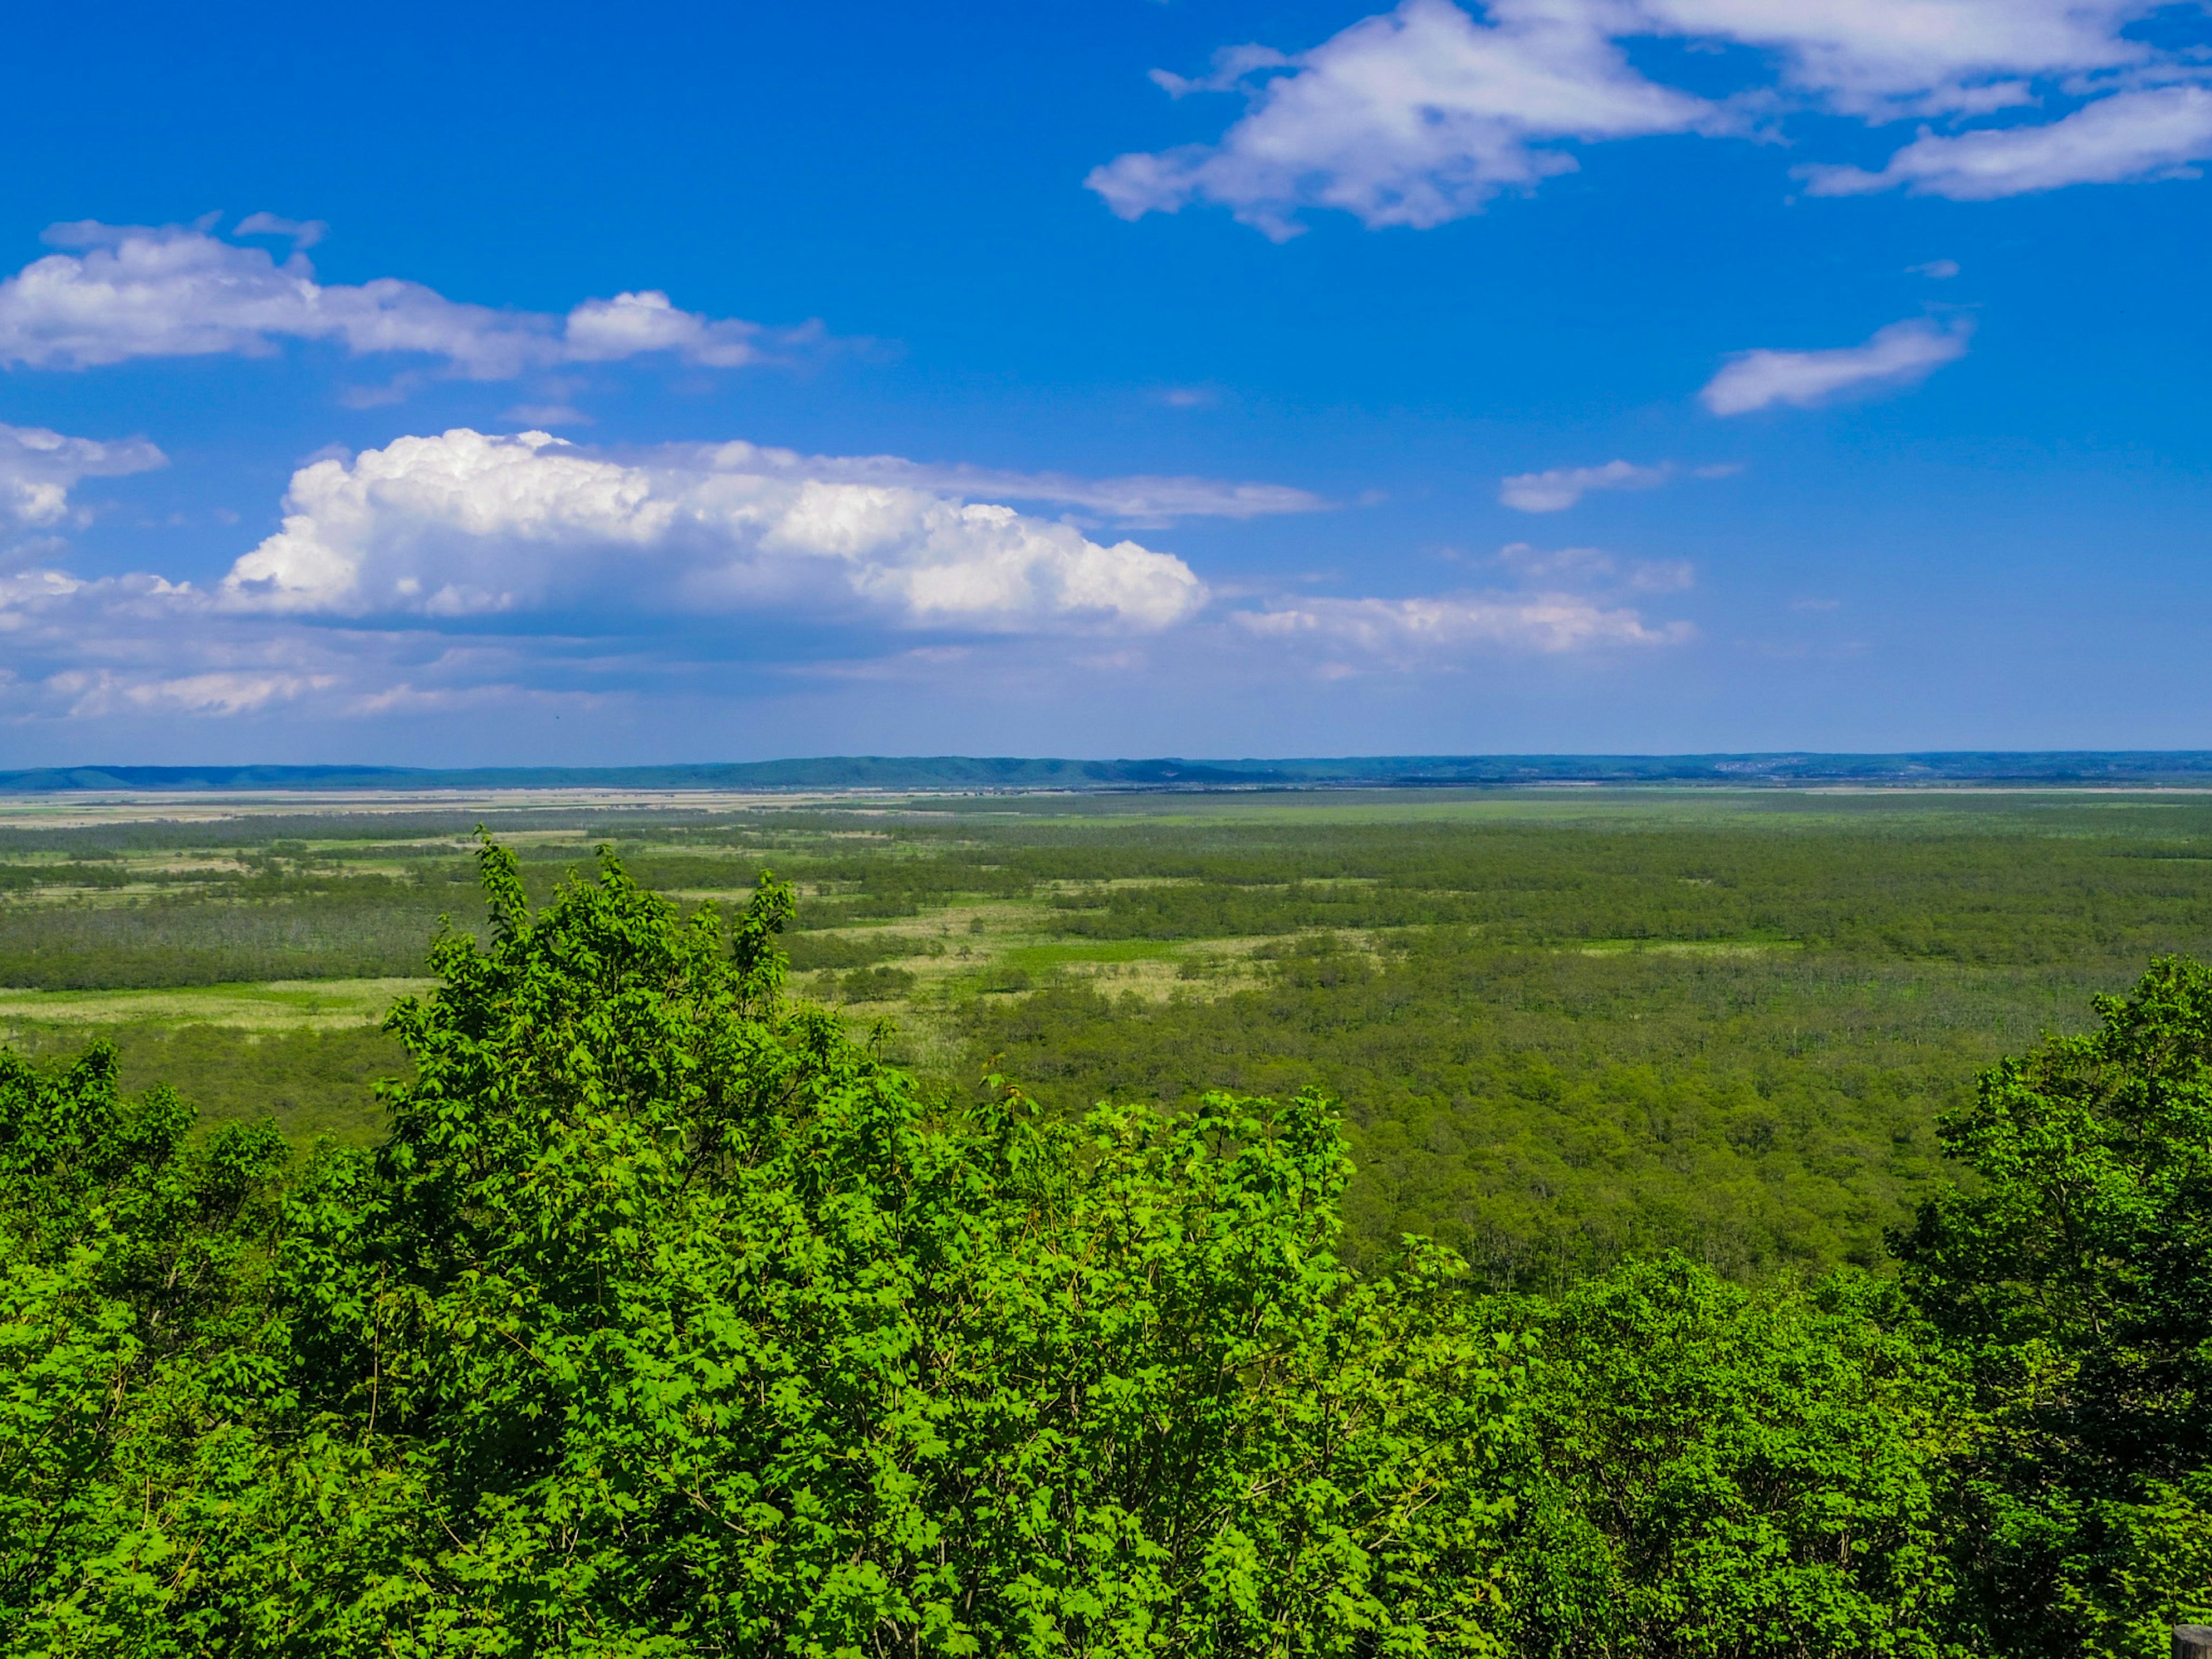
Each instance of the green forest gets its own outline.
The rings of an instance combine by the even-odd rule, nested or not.
[[[1434,792],[793,801],[737,808],[20,819],[0,843],[0,1648],[27,1654],[2142,1655],[2212,1607],[2212,807],[2187,794]]]

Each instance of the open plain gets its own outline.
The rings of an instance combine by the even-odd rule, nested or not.
[[[1876,1257],[1942,1168],[1933,1126],[1992,1059],[2090,1021],[2090,998],[2125,986],[2151,955],[2212,949],[2212,799],[2183,791],[1552,789],[793,796],[597,792],[12,800],[0,842],[0,1027],[17,1048],[52,1056],[103,1036],[118,1045],[127,1087],[173,1083],[212,1121],[271,1114],[295,1141],[371,1142],[382,1124],[372,1085],[404,1060],[378,1023],[397,997],[426,991],[424,947],[439,927],[482,927],[471,837],[480,823],[519,852],[532,892],[593,876],[599,848],[678,907],[740,907],[764,873],[794,884],[799,919],[786,938],[797,994],[831,1006],[950,1102],[996,1068],[1063,1115],[1109,1098],[1181,1104],[1215,1087],[1283,1096],[1313,1083],[1343,1101],[1359,1171],[1347,1202],[1355,1248],[1374,1252],[1408,1231],[1449,1240],[1500,1286],[1566,1282],[1630,1253],[1678,1246],[1738,1278]]]

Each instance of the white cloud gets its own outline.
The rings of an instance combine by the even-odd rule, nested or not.
[[[460,430],[316,459],[295,473],[284,525],[208,586],[147,574],[86,580],[58,568],[0,569],[0,722],[81,720],[143,732],[208,720],[419,720],[486,712],[585,712],[684,697],[701,707],[860,680],[909,686],[912,695],[1044,695],[1079,680],[1094,690],[1218,666],[1264,681],[1285,673],[1452,672],[1486,655],[1571,656],[1670,646],[1693,637],[1689,623],[1648,617],[1641,596],[1680,592],[1693,577],[1684,562],[1621,560],[1594,549],[1504,549],[1490,589],[1407,598],[1292,596],[1206,615],[1212,595],[1182,560],[1128,540],[1111,542],[996,502],[884,479],[896,458],[861,458],[844,478],[836,458],[799,458],[738,444],[603,455],[535,434],[506,439]]]
[[[1484,25],[1447,0],[1406,0],[1393,12],[1359,21],[1311,51],[1290,58],[1255,47],[1224,53],[1215,76],[1194,83],[1159,76],[1170,91],[1243,89],[1252,106],[1217,144],[1127,155],[1093,171],[1085,182],[1127,219],[1206,199],[1229,206],[1238,219],[1279,239],[1296,233],[1295,213],[1307,205],[1348,210],[1370,226],[1431,227],[1475,211],[1501,190],[1528,188],[1578,165],[1557,143],[1686,131],[1712,116],[1705,101],[1644,80],[1607,37],[1595,9],[1564,0],[1500,0]]]
[[[1957,277],[1962,269],[1957,261],[1948,258],[1940,258],[1907,268],[1908,273],[1924,276],[1932,280],[1947,281]]]
[[[1616,459],[1600,466],[1556,469],[1509,476],[1501,480],[1498,499],[1502,504],[1526,513],[1548,513],[1572,507],[1589,491],[1646,490],[1664,484],[1672,475],[1671,465],[1640,465]]]
[[[610,362],[655,352],[670,352],[690,362],[706,367],[734,368],[756,361],[761,354],[756,343],[761,331],[757,324],[728,319],[712,319],[674,307],[665,292],[621,293],[610,300],[588,300],[575,307],[566,319],[562,342],[566,361],[581,362]]]
[[[1700,398],[1710,411],[1725,416],[1753,412],[1779,404],[1808,408],[1853,391],[1908,387],[1966,353],[1972,326],[1965,319],[1942,322],[1916,319],[1893,324],[1876,331],[1865,343],[1856,347],[1816,350],[1756,349],[1736,354],[1702,390]]]
[[[2161,52],[2122,31],[2157,8],[2156,0],[1492,0],[1479,19],[1448,0],[1407,0],[1299,54],[1251,45],[1222,52],[1213,74],[1193,80],[1156,70],[1154,78],[1170,93],[1242,91],[1249,107],[1215,143],[1124,155],[1093,171],[1085,182],[1124,218],[1212,201],[1278,240],[1296,233],[1303,209],[1343,209],[1369,225],[1427,228],[1478,211],[1501,190],[1527,190],[1578,166],[1571,145],[1665,133],[1747,134],[1806,110],[1881,125],[1914,114],[1956,123],[2052,100],[2100,100],[2048,127],[1925,134],[1881,173],[1812,168],[1815,194],[1906,185],[1967,198],[2081,182],[2160,176],[2206,156],[2198,100],[2212,70],[2187,52]],[[1736,60],[1742,85],[1717,102],[1638,74],[1620,43],[1656,37],[1760,53]]]
[[[1503,547],[1494,561],[1511,585],[1480,590],[1399,598],[1290,597],[1230,613],[1229,625],[1249,639],[1287,647],[1310,658],[1324,678],[1337,678],[1370,669],[1427,670],[1454,665],[1477,653],[1561,655],[1684,644],[1697,635],[1687,621],[1648,621],[1632,596],[1680,592],[1693,585],[1695,573],[1687,561],[1622,561],[1594,547],[1541,550],[1524,542]]]
[[[1184,476],[1138,475],[1098,479],[915,461],[895,456],[832,457],[805,455],[790,450],[737,442],[662,453],[689,457],[690,464],[713,469],[940,492],[968,497],[988,496],[1081,507],[1124,523],[1160,524],[1193,516],[1241,520],[1325,510],[1332,504],[1310,492],[1288,486]]]
[[[1687,561],[1631,561],[1624,563],[1603,550],[1593,548],[1539,549],[1529,544],[1516,542],[1501,548],[1496,561],[1526,586],[1543,586],[1555,588],[1568,584],[1586,587],[1609,584],[1639,593],[1682,591],[1694,585],[1694,570]]]
[[[46,240],[63,250],[37,260],[0,283],[0,365],[70,370],[151,357],[271,354],[286,339],[335,341],[352,355],[414,354],[443,360],[448,372],[475,380],[502,380],[566,363],[601,362],[659,352],[703,367],[730,368],[757,360],[777,339],[757,323],[711,319],[675,308],[665,294],[649,290],[583,301],[563,318],[456,302],[419,283],[386,277],[356,285],[322,285],[298,251],[279,265],[264,248],[237,246],[196,228],[118,228],[88,222],[51,228]],[[263,230],[313,228],[255,215]]]
[[[1412,666],[1430,658],[1482,647],[1558,654],[1607,647],[1644,647],[1685,642],[1695,634],[1685,622],[1649,626],[1636,610],[1568,592],[1501,593],[1476,592],[1404,599],[1313,599],[1266,610],[1236,612],[1231,623],[1254,636],[1297,646],[1356,653],[1389,665]]]
[[[502,411],[501,418],[526,427],[540,428],[563,426],[590,425],[593,423],[591,416],[568,404],[556,402],[543,404],[522,404]]]
[[[1816,167],[1805,170],[1809,193],[1831,197],[1899,189],[1957,200],[1986,200],[2087,183],[2106,184],[2197,176],[2196,163],[2212,157],[2212,90],[2185,85],[2118,93],[2088,104],[2059,121],[2041,125],[1973,131],[1948,137],[1927,131],[1894,155],[1879,173],[1844,167]]]
[[[123,713],[179,713],[193,715],[223,716],[258,712],[274,704],[293,702],[309,693],[325,690],[338,684],[336,674],[302,675],[276,672],[216,672],[166,678],[135,678],[109,669],[95,672],[64,671],[43,682],[43,690],[65,700],[71,716],[96,717]]]
[[[1127,540],[1101,545],[1073,526],[924,488],[811,476],[792,466],[762,466],[751,445],[676,452],[635,465],[587,454],[539,432],[500,438],[459,428],[438,437],[406,437],[347,461],[323,459],[295,473],[283,529],[240,559],[220,586],[222,603],[235,609],[296,614],[458,617],[550,610],[670,617],[797,608],[810,617],[872,617],[891,625],[1016,632],[1162,629],[1188,618],[1206,601],[1206,587],[1181,560]]]
[[[2159,0],[1637,0],[1622,16],[1625,32],[1662,33],[1766,48],[1781,55],[1783,85],[1814,96],[1824,108],[1882,119],[1901,113],[1975,113],[2027,101],[2031,80],[2118,69],[2149,59],[2149,48],[2119,33],[2124,24],[2155,9]]]
[[[504,438],[459,430],[316,457],[295,472],[283,526],[205,586],[145,573],[88,580],[58,566],[67,550],[57,537],[19,545],[0,576],[0,721],[87,720],[149,732],[184,720],[412,719],[486,710],[582,713],[651,699],[756,696],[832,679],[872,678],[966,692],[992,676],[1048,687],[1072,673],[1126,678],[1147,664],[1151,638],[1217,653],[1235,629],[1199,619],[1212,596],[1189,567],[1172,554],[1016,509],[1009,496],[1086,501],[1107,508],[1243,514],[1286,508],[1267,487],[1194,479],[1085,480],[912,463],[896,457],[809,457],[738,443],[598,453],[535,433]],[[159,462],[150,445],[97,445],[36,430],[0,428],[7,456],[71,477]],[[963,489],[981,478],[1014,486],[997,499]]]
[[[234,234],[239,236],[270,235],[287,238],[292,242],[295,251],[302,251],[321,241],[328,234],[329,224],[320,220],[298,221],[258,210],[240,221]]]
[[[0,520],[28,526],[52,526],[69,516],[69,492],[84,477],[122,476],[155,469],[167,463],[158,447],[141,438],[109,443],[67,436],[46,428],[16,427],[0,422]]]

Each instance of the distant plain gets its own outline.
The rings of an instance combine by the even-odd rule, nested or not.
[[[424,945],[440,925],[479,927],[469,834],[481,822],[520,851],[533,892],[591,871],[599,845],[678,905],[740,906],[764,869],[797,886],[792,991],[833,1006],[949,1098],[996,1068],[1064,1114],[1108,1097],[1172,1103],[1212,1086],[1281,1093],[1312,1082],[1342,1098],[1361,1170],[1348,1206],[1356,1254],[1413,1230],[1448,1238],[1499,1285],[1560,1283],[1638,1249],[1674,1244],[1745,1278],[1877,1255],[1941,1166],[1933,1123],[1992,1059],[2089,1019],[2092,995],[2124,988],[2154,952],[2212,953],[2212,798],[2179,791],[1644,788],[926,795],[535,792],[468,795],[13,798],[0,818],[0,1032],[16,1048],[52,1057],[105,1035],[119,1046],[130,1088],[172,1082],[213,1119],[271,1114],[295,1140],[373,1141],[381,1118],[368,1084],[405,1063],[376,1023],[395,997],[425,990]]]

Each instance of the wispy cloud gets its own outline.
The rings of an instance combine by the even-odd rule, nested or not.
[[[1407,597],[1297,597],[1231,611],[1229,625],[1248,637],[1304,653],[1325,678],[1364,672],[1427,671],[1498,653],[1554,656],[1684,645],[1697,637],[1693,625],[1682,620],[1651,621],[1640,608],[1643,596],[1680,592],[1693,585],[1694,573],[1687,561],[1624,561],[1595,548],[1543,549],[1516,542],[1501,549],[1493,563],[1504,580],[1491,587]]]
[[[1624,592],[1647,593],[1680,592],[1694,585],[1694,568],[1686,560],[1620,560],[1603,550],[1586,547],[1541,549],[1522,541],[1503,546],[1494,562],[1511,573],[1524,587],[1596,589],[1613,587]]]
[[[1925,130],[1876,173],[1848,167],[1813,167],[1804,170],[1808,192],[1822,196],[1853,195],[1897,189],[1957,200],[1987,200],[2083,184],[2113,184],[2197,175],[2196,164],[2212,157],[2212,90],[2185,85],[2120,93],[2094,101],[2057,122],[1968,131],[1948,136]]]
[[[600,363],[656,354],[703,368],[738,368],[815,337],[813,330],[776,331],[742,319],[713,318],[677,308],[664,292],[644,290],[583,301],[562,317],[455,302],[421,284],[388,276],[357,285],[323,285],[297,248],[281,265],[265,249],[221,240],[202,227],[115,227],[87,222],[52,227],[45,240],[59,249],[0,283],[0,365],[77,370],[143,358],[270,354],[287,340],[333,341],[354,356],[394,355],[430,357],[459,377],[497,381],[566,364]],[[317,227],[257,214],[246,224],[308,240]]]
[[[1526,513],[1539,514],[1565,510],[1576,505],[1584,495],[1595,491],[1644,490],[1667,483],[1674,471],[1670,465],[1641,465],[1617,459],[1601,465],[1558,469],[1508,476],[1501,480],[1498,498],[1502,504]]]
[[[1746,414],[1780,404],[1809,408],[1850,392],[1914,386],[1939,368],[1966,355],[1972,327],[1968,319],[1942,320],[1913,319],[1889,325],[1856,347],[1808,350],[1754,349],[1735,355],[1702,390],[1699,398],[1712,413],[1725,416]]]
[[[234,234],[240,237],[273,236],[289,240],[295,252],[302,252],[321,241],[329,234],[329,224],[320,220],[297,221],[261,210],[248,215],[238,223]]]
[[[1779,64],[1778,88],[1824,110],[1883,122],[1904,115],[1972,116],[2028,103],[2036,81],[2121,70],[2151,61],[2152,49],[2122,33],[2126,25],[2156,8],[2157,0],[1635,0],[1621,11],[1599,0],[1584,2],[1614,16],[1620,33],[1661,34],[1753,46],[1774,53]]]
[[[1044,502],[1085,509],[1123,524],[1161,525],[1192,516],[1243,520],[1328,510],[1334,503],[1308,490],[1279,484],[1215,479],[1192,476],[1144,475],[1090,478],[1057,472],[1034,472],[917,461],[894,456],[829,457],[736,442],[720,445],[669,448],[656,453],[712,470],[756,471],[769,475],[943,492],[966,497]]]
[[[1234,613],[1232,623],[1253,636],[1307,648],[1323,647],[1334,653],[1354,653],[1379,666],[1405,668],[1431,664],[1437,656],[1482,647],[1558,655],[1606,647],[1647,647],[1683,643],[1695,635],[1686,622],[1650,626],[1634,608],[1607,605],[1585,596],[1565,593],[1506,594],[1474,592],[1398,599],[1311,599],[1296,605]]]

